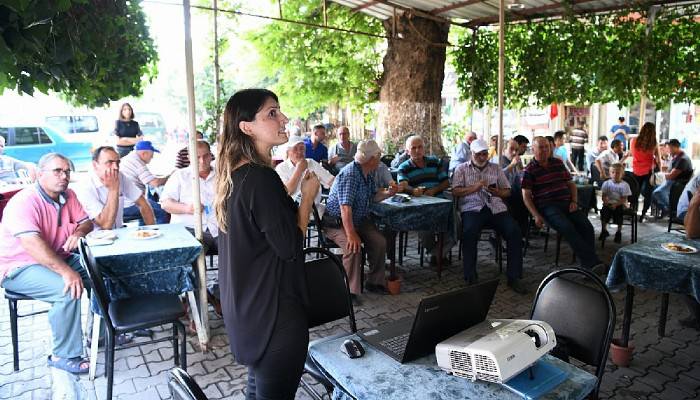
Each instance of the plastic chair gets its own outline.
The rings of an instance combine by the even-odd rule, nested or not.
[[[531,311],[530,319],[544,321],[551,325],[557,336],[558,346],[565,344],[566,354],[596,368],[597,383],[592,392],[592,397],[597,398],[601,380],[603,376],[615,323],[616,313],[614,302],[604,283],[592,272],[578,268],[565,268],[551,273],[545,277],[537,290]],[[592,282],[592,286],[565,278],[566,277],[586,278]]]
[[[17,302],[23,300],[35,300],[31,297],[20,293],[5,290],[5,297],[8,301],[10,316],[11,337],[13,354],[13,371],[19,371],[19,359],[18,336],[18,319],[48,312],[48,309],[22,314],[18,314],[18,306]]]
[[[112,396],[114,367],[115,337],[121,334],[171,323],[173,327],[173,335],[150,341],[121,346],[121,349],[172,340],[175,365],[186,370],[186,335],[184,326],[179,319],[187,314],[177,294],[165,294],[143,295],[137,297],[111,301],[108,295],[97,263],[83,237],[79,244],[79,249],[82,263],[86,270],[104,322],[106,338],[105,355],[105,373],[107,377],[107,400],[111,400]],[[178,340],[181,334],[182,340]]]
[[[327,249],[321,248],[306,248],[304,252],[305,257],[311,255],[317,256],[305,262],[305,267],[310,305],[308,310],[309,326],[311,328],[348,317],[352,334],[357,331],[355,317],[349,290],[348,279],[341,261]],[[324,374],[312,358],[307,356],[304,368],[304,373],[309,375],[323,385],[330,396],[334,388],[333,381]],[[311,396],[316,399],[322,398],[302,376],[301,382],[302,388]],[[319,339],[311,342],[309,346],[320,341],[328,340],[347,335],[344,333]]]
[[[169,372],[168,382],[168,386],[173,400],[209,400],[203,392],[201,388],[187,372],[180,368],[174,368]]]

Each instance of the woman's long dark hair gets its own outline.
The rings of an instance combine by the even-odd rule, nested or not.
[[[119,114],[118,119],[120,120],[124,120],[122,112],[124,107],[127,106],[129,107],[130,112],[130,116],[128,121],[130,121],[134,119],[134,114],[133,107],[128,103],[123,103],[119,109]]]
[[[243,132],[240,127],[240,122],[244,121],[249,122],[253,121],[267,99],[271,98],[278,102],[278,97],[271,91],[264,89],[245,89],[235,93],[228,101],[224,111],[223,130],[219,139],[216,161],[217,176],[216,181],[216,194],[214,204],[219,229],[223,232],[227,231],[226,210],[227,200],[233,189],[232,174],[240,162],[245,161],[269,167],[269,155],[259,154],[251,137]]]
[[[640,133],[635,142],[635,149],[639,149],[643,151],[648,151],[654,149],[657,145],[656,133],[654,124],[650,122],[646,122],[641,128]]]

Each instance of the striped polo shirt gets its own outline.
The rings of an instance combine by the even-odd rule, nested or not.
[[[155,178],[148,168],[146,163],[140,158],[137,151],[132,151],[121,159],[120,166],[120,172],[135,184],[144,194],[146,185]]]
[[[572,178],[569,172],[565,167],[562,161],[557,158],[549,158],[548,163],[546,167],[542,166],[537,160],[533,159],[524,170],[521,187],[532,191],[533,199],[536,207],[539,208],[555,203],[567,203],[571,201],[571,191],[568,185]]]
[[[411,159],[404,161],[398,168],[398,182],[407,181],[410,186],[415,188],[421,186],[430,189],[438,185],[448,179],[447,173],[442,166],[442,161],[436,157],[432,156],[424,156],[425,167],[419,168]]]

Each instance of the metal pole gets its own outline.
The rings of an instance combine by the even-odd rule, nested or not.
[[[195,237],[202,243],[202,214],[199,183],[199,176],[196,146],[196,131],[195,108],[194,83],[192,53],[190,0],[184,0],[183,5],[185,29],[185,48],[186,78],[188,102],[189,130],[189,150],[190,166],[193,175],[192,186],[195,223]],[[204,252],[200,252],[197,262],[197,267],[199,279],[199,316],[195,315],[195,323],[201,347],[204,352],[208,343],[208,312],[206,280],[205,257]]]
[[[503,129],[504,125],[503,121],[504,101],[504,91],[505,69],[505,51],[504,47],[505,45],[504,41],[505,33],[505,0],[499,0],[499,50],[498,91],[499,125],[497,148],[497,160],[502,153],[503,139]]]

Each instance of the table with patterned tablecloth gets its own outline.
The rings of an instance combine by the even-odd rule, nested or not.
[[[661,314],[659,324],[659,335],[664,336],[668,298],[668,293],[677,293],[691,295],[700,302],[700,253],[687,254],[668,251],[661,246],[665,243],[676,243],[700,249],[700,240],[687,240],[684,235],[676,233],[664,233],[624,247],[618,250],[612,262],[605,285],[614,290],[623,288],[627,289],[623,326],[622,340],[625,347],[629,338],[634,292],[634,287],[656,290],[663,293],[662,300]]]
[[[523,398],[499,384],[478,381],[474,382],[449,374],[438,367],[434,353],[409,363],[401,364],[374,348],[356,335],[348,336],[315,343],[310,346],[309,355],[336,384],[340,389],[334,391],[333,398],[337,400],[353,398],[367,400],[379,399],[383,400],[432,399],[436,400],[459,399],[500,400],[521,399]],[[567,379],[541,398],[547,399],[584,399],[595,387],[597,378],[589,373],[548,355],[542,359],[567,373]],[[342,343],[349,338],[359,340],[365,349],[365,354],[362,358],[350,359],[339,350]]]
[[[385,231],[392,232],[391,237],[387,242],[387,254],[390,260],[390,267],[391,277],[395,276],[395,263],[396,257],[395,232],[426,231],[438,233],[439,237],[438,249],[442,249],[444,234],[453,229],[453,201],[442,198],[429,196],[411,197],[409,201],[403,202],[396,202],[389,198],[381,202],[371,204],[371,211],[377,224],[384,227]],[[442,259],[438,256],[438,276],[441,276],[442,266]],[[402,255],[402,247],[400,242],[399,251],[399,259]]]

